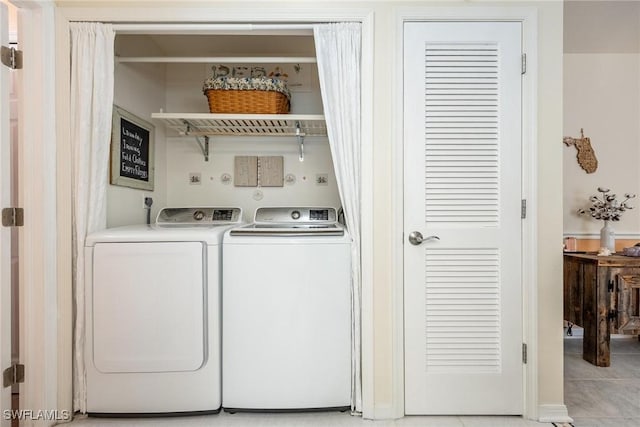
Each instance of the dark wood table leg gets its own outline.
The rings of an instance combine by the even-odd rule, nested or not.
[[[598,273],[597,286],[597,348],[596,365],[604,367],[610,366],[610,340],[609,311],[611,307],[611,298],[609,288],[609,282],[610,278],[608,269],[601,268]]]
[[[607,274],[605,270],[601,269],[599,276],[595,265],[585,264],[583,266],[584,289],[583,298],[583,306],[584,310],[583,315],[584,330],[583,347],[583,359],[597,366],[610,366],[609,342],[610,336],[607,316],[609,308],[609,297],[607,283]]]

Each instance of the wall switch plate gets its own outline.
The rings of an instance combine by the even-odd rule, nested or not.
[[[328,184],[328,174],[326,173],[322,173],[320,174],[316,174],[315,181],[316,185],[323,186],[327,186]]]
[[[201,185],[201,173],[189,173],[189,184],[192,185]]]

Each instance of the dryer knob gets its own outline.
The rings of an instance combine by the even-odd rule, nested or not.
[[[194,212],[193,217],[196,221],[200,221],[204,219],[205,215],[204,211],[200,210],[198,210]]]
[[[291,213],[291,218],[295,220],[299,219],[301,215],[299,211],[296,210]]]

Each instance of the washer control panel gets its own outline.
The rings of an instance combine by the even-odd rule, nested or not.
[[[337,220],[336,208],[316,207],[311,208],[307,207],[271,207],[269,208],[257,208],[255,215],[255,223],[296,223],[300,222],[307,223],[335,223]]]
[[[207,225],[209,226],[236,223],[240,223],[242,217],[240,208],[195,207],[183,207],[173,208],[169,207],[163,209],[159,212],[156,220],[156,224],[161,226],[182,225]]]

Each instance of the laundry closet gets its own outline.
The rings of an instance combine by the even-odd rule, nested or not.
[[[110,125],[86,103],[73,117],[90,116],[86,121],[99,121],[86,129],[100,128],[100,143],[80,145],[78,151],[95,156],[88,185],[107,207],[106,224],[79,238],[84,257],[79,253],[75,264],[85,266],[76,279],[78,312],[84,308],[86,323],[76,325],[76,339],[83,343],[84,355],[76,354],[77,408],[92,415],[190,413],[278,410],[348,410],[355,401],[354,387],[358,386],[353,334],[352,259],[357,230],[352,235],[340,221],[340,203],[322,100],[333,94],[325,57],[334,51],[335,29],[353,35],[359,48],[359,27],[349,24],[279,28],[269,29],[245,25],[208,29],[206,33],[177,34],[145,27],[116,29],[110,25],[77,23],[72,27],[74,71],[72,93],[82,93],[87,79],[91,89],[102,90],[102,96],[93,94],[98,108],[113,115]],[[340,96],[333,104],[344,104],[338,118],[343,135],[334,139],[360,143],[348,133],[359,128],[359,119],[347,120],[346,110],[358,117],[360,97],[358,91]],[[343,170],[356,171],[359,157],[341,155],[336,169],[355,192],[344,200],[357,207],[359,186]],[[359,50],[345,52],[340,74],[359,73]],[[322,53],[322,96],[314,46]],[[104,180],[107,170],[107,147],[110,155],[110,186]],[[89,202],[90,216],[101,209],[93,206],[89,195],[81,203]],[[111,103],[111,59],[115,68]],[[358,213],[350,207],[346,224]],[[349,87],[359,89],[358,77]],[[331,146],[339,154],[344,146]]]
[[[233,25],[229,30],[211,31],[207,34],[160,34],[118,31],[115,41],[114,105],[151,124],[155,133],[151,170],[154,185],[152,190],[109,184],[107,227],[144,223],[146,212],[144,202],[145,196],[153,199],[150,216],[153,221],[160,208],[167,206],[237,206],[243,208],[244,220],[251,220],[258,206],[323,206],[340,208],[340,200],[324,121],[312,29],[250,29],[249,25]],[[290,112],[278,120],[262,120],[259,114],[249,120],[226,116],[227,120],[212,121],[198,114],[209,114],[207,99],[202,90],[203,82],[211,76],[246,77],[253,75],[277,76],[286,79],[291,95]],[[241,169],[248,160],[250,169]],[[259,179],[268,175],[272,180]]]

